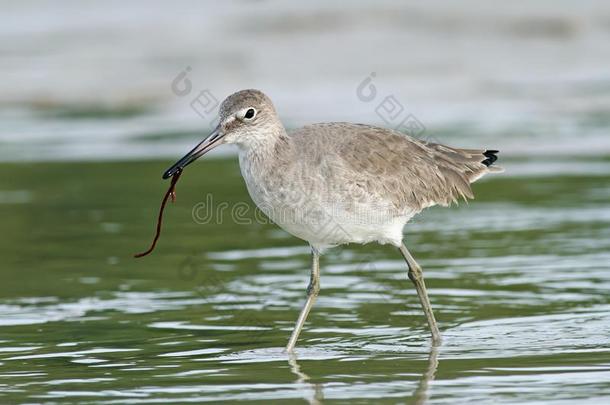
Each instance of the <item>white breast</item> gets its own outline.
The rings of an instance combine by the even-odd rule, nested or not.
[[[292,235],[307,241],[317,249],[322,250],[330,246],[348,243],[362,243],[377,242],[382,244],[389,243],[399,247],[402,237],[402,231],[404,226],[414,213],[408,213],[397,216],[395,210],[389,204],[367,201],[345,203],[336,198],[318,182],[304,181],[308,177],[295,168],[293,173],[272,173],[258,166],[256,161],[240,153],[239,159],[241,172],[252,200],[270,219]]]

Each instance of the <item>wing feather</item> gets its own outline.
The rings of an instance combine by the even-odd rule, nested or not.
[[[494,158],[489,165],[495,161],[497,151],[490,151],[484,149],[459,149],[436,143],[431,143],[416,139],[395,131],[361,124],[341,123],[313,124],[292,133],[298,147],[298,156],[302,159],[307,159],[310,164],[324,165],[326,169],[326,181],[337,183],[344,183],[347,191],[355,185],[372,199],[389,202],[400,211],[419,211],[433,205],[447,206],[461,198],[465,200],[474,198],[470,184],[487,173],[502,169],[486,165],[491,152]]]

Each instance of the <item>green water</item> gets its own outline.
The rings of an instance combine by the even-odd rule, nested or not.
[[[434,208],[417,217],[406,229],[408,246],[422,265],[445,344],[431,352],[426,325],[400,255],[388,246],[348,246],[332,250],[322,258],[322,291],[299,342],[295,358],[282,353],[305,296],[309,261],[307,245],[271,224],[257,221],[251,207],[237,224],[226,211],[204,224],[193,221],[193,210],[212,193],[214,207],[249,201],[235,160],[208,160],[189,167],[178,186],[178,201],[166,211],[165,229],[155,253],[137,261],[130,255],[145,248],[150,240],[159,201],[167,184],[159,179],[168,162],[0,165],[1,268],[0,299],[0,403],[166,403],[251,401],[261,403],[484,403],[551,402],[574,403],[610,401],[610,179],[607,158],[594,160],[536,163],[535,170],[519,171],[534,164],[523,159],[506,162],[509,173],[475,184],[476,201],[449,209]]]

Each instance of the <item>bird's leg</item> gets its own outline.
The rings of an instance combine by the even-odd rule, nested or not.
[[[318,296],[320,288],[319,258],[319,254],[316,250],[312,248],[312,260],[310,280],[307,290],[307,300],[300,314],[287,346],[286,349],[288,352],[292,352],[296,344],[299,335],[302,329],[306,319]]]
[[[409,267],[408,276],[415,286],[420,302],[428,322],[432,337],[432,344],[437,347],[441,342],[441,337],[438,328],[431,306],[428,296],[423,276],[423,273],[421,268],[414,259],[403,242],[399,248],[399,249]]]

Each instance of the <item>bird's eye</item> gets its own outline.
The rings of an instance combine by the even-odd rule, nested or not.
[[[255,115],[256,111],[252,108],[249,108],[246,112],[244,116],[244,118],[248,119],[252,119]]]

